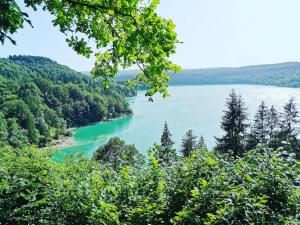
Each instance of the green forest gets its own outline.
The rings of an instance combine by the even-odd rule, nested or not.
[[[118,117],[124,115],[132,113],[126,98],[136,94],[133,88],[129,89],[122,84],[114,84],[108,89],[103,87],[102,83],[89,77],[57,63],[47,58],[30,56],[12,56],[7,59],[0,59],[0,146],[9,145],[16,147],[22,147],[28,144],[33,144],[42,147],[50,143],[53,139],[57,139],[64,135],[70,135],[68,128],[81,126]]]
[[[157,93],[167,98],[169,84],[230,84],[243,83],[299,87],[300,63],[291,63],[226,69],[222,68],[184,71],[182,76],[173,75],[181,70],[172,60],[177,47],[190,39],[185,36],[179,41],[173,20],[164,18],[158,11],[160,0],[0,0],[0,44],[17,44],[16,33],[27,26],[35,27],[27,10],[45,12],[51,16],[51,23],[65,39],[66,44],[78,54],[87,58],[94,57],[94,67],[91,72],[94,79],[47,58],[32,56],[12,56],[0,59],[0,224],[7,225],[227,225],[300,225],[300,169],[299,112],[293,98],[284,104],[281,111],[276,111],[275,107],[261,103],[253,120],[249,116],[243,98],[232,90],[226,101],[220,127],[224,134],[215,138],[216,146],[212,149],[207,149],[204,138],[195,136],[192,130],[188,130],[182,140],[181,149],[175,149],[171,131],[165,122],[160,142],[148,148],[146,155],[141,154],[135,146],[115,137],[99,148],[90,158],[76,153],[61,163],[51,158],[56,150],[48,146],[52,141],[71,134],[69,128],[107,120],[133,113],[126,98],[136,95],[135,86],[145,87],[145,95],[150,100]],[[225,44],[227,26],[222,10],[235,17],[235,13],[219,7],[218,14],[222,35],[216,35],[218,43]],[[131,74],[119,83],[114,81],[120,69],[139,68],[138,72]],[[218,29],[217,24],[209,24],[209,34]],[[271,3],[266,10],[259,5],[260,12],[274,11]],[[48,55],[47,42],[43,42],[44,55]],[[41,33],[39,37],[29,35],[32,42],[46,34]],[[242,31],[234,23],[234,28],[237,34]],[[210,39],[203,28],[202,33],[206,40]],[[253,20],[253,10],[249,10],[250,20]],[[267,27],[267,20],[257,20]],[[252,32],[252,27],[250,23],[245,27]],[[236,52],[232,45],[226,49]],[[256,32],[257,36],[267,34]],[[257,51],[260,45],[254,45]],[[235,55],[241,58],[245,55]]]

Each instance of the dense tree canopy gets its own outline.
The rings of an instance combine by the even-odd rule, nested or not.
[[[103,77],[106,85],[117,73],[120,68],[126,68],[136,64],[141,70],[129,84],[141,83],[146,84],[148,88],[147,95],[151,96],[157,92],[167,95],[167,88],[169,80],[169,76],[164,73],[168,71],[179,71],[179,67],[171,62],[168,58],[175,52],[176,44],[178,43],[177,36],[174,30],[175,26],[172,21],[160,17],[156,12],[159,0],[87,0],[57,0],[53,1],[41,0],[24,0],[25,5],[35,10],[40,6],[45,10],[49,11],[55,18],[52,22],[54,26],[58,26],[61,32],[66,35],[66,42],[78,53],[86,57],[90,57],[93,53],[96,57],[95,67],[91,73],[96,77],[100,76]],[[23,28],[25,21],[31,25],[28,15],[20,7],[15,0],[0,0],[0,41],[2,45],[7,38],[15,43],[10,35],[15,33],[18,29]]]
[[[9,144],[16,147],[20,147],[26,144],[35,144],[42,146],[66,133],[66,127],[80,126],[132,113],[125,98],[134,95],[135,91],[127,88],[120,84],[114,84],[108,91],[103,87],[100,81],[94,80],[67,67],[60,65],[49,59],[41,57],[19,56],[12,56],[8,59],[0,59],[0,121],[4,121],[0,126],[0,145]]]

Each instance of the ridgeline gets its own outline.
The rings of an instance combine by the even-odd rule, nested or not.
[[[271,64],[261,65],[257,65],[241,67],[231,68],[217,68],[195,69],[185,69],[180,72],[176,74],[172,73],[168,73],[171,75],[171,80],[170,85],[205,85],[228,84],[245,84],[268,85],[284,87],[300,87],[300,62],[288,62],[286,63]],[[134,74],[138,71],[122,71],[117,78],[120,81],[122,81],[133,78]]]

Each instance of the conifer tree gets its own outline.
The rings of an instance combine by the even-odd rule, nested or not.
[[[190,156],[195,151],[197,146],[196,147],[196,142],[197,136],[194,135],[192,130],[188,130],[184,137],[183,136],[182,143],[182,147],[181,151],[183,156],[186,157]]]
[[[259,105],[257,113],[255,115],[254,123],[252,128],[253,136],[257,143],[263,144],[267,144],[269,138],[268,135],[268,109],[263,100],[262,103]]]
[[[216,138],[217,144],[216,150],[222,153],[228,153],[234,156],[242,156],[245,148],[245,136],[246,130],[248,125],[246,124],[247,116],[246,109],[243,101],[241,96],[237,96],[234,90],[232,90],[226,102],[226,109],[224,112],[224,116],[222,117],[221,126],[225,133],[222,138]]]
[[[196,147],[198,149],[204,149],[202,148],[206,149],[207,148],[205,142],[205,141],[202,135],[201,135]]]
[[[176,150],[172,148],[174,144],[174,141],[171,139],[172,135],[169,130],[167,122],[165,122],[163,132],[161,138],[161,147],[159,152],[157,156],[160,162],[164,162],[167,163],[171,161],[176,155]]]
[[[272,105],[268,113],[268,129],[269,143],[269,147],[275,148],[278,144],[278,134],[279,118],[278,113],[274,107],[273,105]]]
[[[281,141],[293,141],[296,139],[297,133],[298,114],[299,114],[298,110],[297,110],[294,98],[290,98],[290,99],[286,105],[284,107],[284,112],[283,112],[280,124],[280,137]]]

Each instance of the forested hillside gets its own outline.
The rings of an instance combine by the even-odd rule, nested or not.
[[[192,85],[215,84],[253,84],[270,85],[286,87],[300,87],[300,62],[290,62],[288,63],[284,63],[264,65],[250,66],[235,68],[219,68],[197,69],[182,70],[180,73],[175,74],[171,73],[171,78],[170,85]],[[118,80],[123,81],[132,78],[137,71],[124,71],[118,74]]]
[[[134,95],[136,91],[125,88],[125,86],[120,84],[115,84],[109,89],[104,89],[99,81],[94,80],[65,66],[59,64],[47,58],[30,56],[12,56],[7,59],[0,59],[0,146],[8,144],[14,147],[20,147],[27,144],[37,144],[40,146],[44,146],[52,140],[66,134],[66,128],[71,127],[84,125],[120,116],[131,112],[125,97]]]

